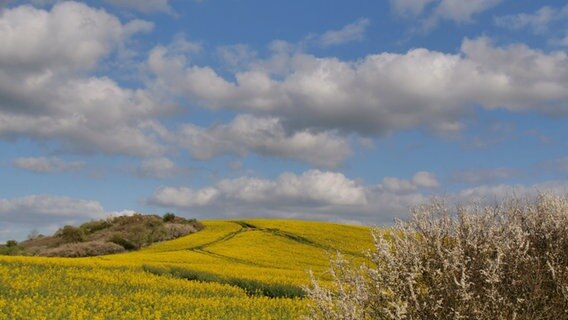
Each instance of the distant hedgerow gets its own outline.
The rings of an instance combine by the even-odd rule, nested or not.
[[[312,279],[312,285],[306,289],[312,300],[309,319],[514,319],[522,320],[547,319],[568,319],[568,198],[541,194],[536,201],[509,200],[494,207],[471,206],[458,208],[455,216],[442,201],[414,208],[410,221],[398,221],[390,234],[380,230],[374,230],[375,248],[369,255],[370,265],[356,266],[339,256],[330,270],[335,284],[329,288]]]
[[[157,267],[149,265],[144,265],[143,268],[146,272],[159,275],[171,275],[175,277],[192,281],[211,282],[226,284],[238,287],[244,290],[248,295],[255,296],[264,296],[272,298],[301,298],[305,296],[304,290],[300,287],[288,284],[272,283],[267,283],[251,279],[247,279],[228,277],[206,272],[174,267]]]

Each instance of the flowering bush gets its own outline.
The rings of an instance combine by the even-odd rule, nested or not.
[[[334,285],[321,284],[312,277],[312,285],[306,289],[312,299],[309,319],[555,319],[566,319],[568,312],[568,198],[541,194],[536,201],[522,200],[509,200],[493,207],[465,206],[452,213],[443,202],[437,201],[413,209],[409,221],[399,221],[390,233],[385,233],[383,229],[374,231],[375,247],[369,254],[370,264],[357,266],[338,256],[331,269]]]

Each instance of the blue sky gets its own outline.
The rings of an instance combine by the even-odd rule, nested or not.
[[[568,189],[568,4],[564,1],[489,0],[287,1],[203,0],[104,0],[100,1],[0,0],[0,240],[24,239],[33,228],[48,234],[64,224],[135,212],[163,214],[168,211],[200,219],[256,217],[303,219],[386,225],[409,214],[407,209],[439,195],[453,202],[489,202],[509,196],[530,196],[542,191],[565,194]]]

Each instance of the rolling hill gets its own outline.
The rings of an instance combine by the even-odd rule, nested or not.
[[[373,246],[369,228],[329,223],[297,221],[256,219],[232,221],[202,221],[204,229],[196,233],[173,240],[155,244],[134,252],[85,258],[0,257],[0,319],[29,319],[44,315],[49,318],[120,319],[297,319],[306,310],[301,287],[309,282],[308,270],[312,270],[319,278],[325,279],[330,257],[340,252],[350,259],[364,261],[363,252]]]

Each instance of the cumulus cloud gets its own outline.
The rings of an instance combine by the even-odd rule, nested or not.
[[[338,30],[331,30],[326,32],[317,38],[317,42],[321,45],[325,47],[344,44],[355,41],[359,41],[363,40],[366,28],[370,25],[370,20],[365,18],[361,18],[354,22],[345,26]]]
[[[422,171],[418,172],[409,180],[400,179],[395,177],[387,177],[383,178],[382,187],[389,191],[396,192],[408,192],[415,191],[420,188],[436,188],[440,186],[439,182],[434,174],[429,172]]]
[[[473,16],[488,10],[500,4],[502,0],[411,0],[391,0],[391,5],[395,13],[401,16],[414,19],[419,18],[421,25],[421,31],[427,31],[433,28],[442,20],[449,20],[458,23],[469,23],[473,22]]]
[[[63,2],[54,5],[49,11],[22,5],[5,11],[0,17],[0,44],[0,99],[0,139],[19,137],[57,141],[62,149],[80,152],[98,152],[144,156],[160,154],[165,150],[160,144],[160,125],[152,118],[169,110],[156,101],[147,91],[139,89],[125,89],[108,77],[86,76],[95,70],[100,61],[124,45],[127,40],[136,33],[149,30],[148,22],[137,20],[124,24],[117,18],[107,13],[76,2]]]
[[[34,172],[41,173],[66,172],[69,171],[75,171],[83,168],[87,165],[82,162],[66,162],[58,158],[36,157],[27,157],[23,158],[18,158],[13,161],[13,165],[18,168]]]
[[[391,5],[394,11],[398,14],[403,16],[407,16],[416,17],[423,13],[423,12],[428,5],[439,0],[390,0]]]
[[[160,157],[158,158],[152,158],[143,160],[137,169],[136,172],[139,176],[147,178],[155,178],[162,179],[172,177],[177,174],[181,173],[181,169],[177,167],[175,163],[169,159],[164,157]]]
[[[31,195],[13,198],[0,198],[0,243],[10,239],[25,240],[26,236],[34,229],[44,234],[51,234],[64,225],[69,224],[78,224],[93,219],[100,219],[114,215],[131,215],[135,212],[132,210],[127,210],[112,212],[107,212],[100,203],[96,201],[77,199],[63,196],[41,195]]]
[[[231,154],[244,155],[249,152],[253,152],[263,155],[281,158],[295,159],[325,167],[337,167],[347,157],[352,153],[347,140],[329,132],[323,132],[315,133],[305,130],[288,133],[278,118],[266,117],[261,118],[248,115],[240,115],[227,124],[220,124],[207,128],[187,124],[183,127],[179,136],[180,145],[188,149],[193,157],[203,160],[224,154]]]
[[[102,218],[105,216],[106,212],[100,203],[96,201],[80,200],[67,197],[40,195],[33,195],[23,197],[8,199],[0,199],[0,220],[4,222],[19,223],[31,223],[38,224],[57,223],[55,222],[66,223],[69,221],[79,221],[87,219]]]
[[[65,71],[88,70],[93,68],[99,60],[107,54],[128,37],[137,32],[147,30],[149,24],[140,20],[134,20],[126,24],[122,24],[119,19],[105,12],[77,2],[66,2],[57,4],[49,11],[34,8],[30,6],[19,6],[5,11],[1,18],[1,23],[5,26],[0,32],[0,40],[4,44],[0,49],[0,60],[4,69],[9,68],[13,71],[30,72],[35,72],[39,73],[48,71],[61,73]]]
[[[256,60],[257,52],[249,46],[245,44],[236,44],[234,45],[221,46],[217,48],[217,54],[225,65],[231,70],[239,70],[248,68],[252,62]]]
[[[544,6],[533,13],[523,13],[501,16],[495,18],[496,25],[506,28],[516,30],[527,28],[531,29],[538,34],[549,30],[550,25],[555,22],[568,19],[568,5],[566,5],[562,8],[555,8],[548,6]]]
[[[512,30],[521,30],[526,29],[530,30],[534,33],[546,37],[549,44],[556,46],[568,46],[568,5],[564,5],[563,7],[555,8],[557,7],[544,6],[533,13],[523,13],[501,16],[495,18],[495,25]]]
[[[483,204],[494,204],[505,199],[513,198],[517,198],[521,199],[526,198],[533,198],[540,193],[547,193],[562,196],[568,194],[568,183],[565,181],[549,181],[530,185],[508,185],[504,184],[494,185],[482,185],[462,190],[458,192],[454,195],[455,202],[459,204],[468,204],[477,202]]]
[[[170,201],[172,206],[183,208],[189,208],[195,206],[202,206],[212,203],[221,197],[227,200],[232,200],[245,203],[271,205],[303,204],[310,206],[335,205],[361,205],[367,202],[364,188],[340,173],[324,172],[317,170],[311,170],[299,175],[288,173],[283,173],[274,181],[256,178],[241,178],[230,180],[222,180],[214,187],[205,188],[196,190],[187,188],[161,188],[149,202],[166,206]]]
[[[145,13],[156,12],[173,13],[173,9],[170,5],[168,0],[146,0],[142,1],[138,0],[104,0],[104,1],[113,5],[122,7],[129,8]]]
[[[438,187],[439,183],[432,173],[419,172],[410,180],[399,180],[375,185],[368,185],[351,179],[340,173],[310,170],[300,174],[284,173],[274,179],[265,179],[249,177],[222,180],[214,185],[200,188],[176,187],[160,187],[146,202],[151,205],[172,209],[198,216],[224,218],[239,218],[256,216],[333,221],[347,220],[362,222],[368,224],[391,224],[395,218],[408,218],[409,208],[428,202],[433,196],[430,189]],[[482,185],[445,194],[444,198],[451,206],[478,203],[492,205],[499,201],[513,197],[535,197],[540,191],[561,195],[568,193],[568,184],[564,181],[551,181],[530,185]]]
[[[435,15],[436,15],[442,18],[452,20],[458,22],[471,22],[472,16],[492,8],[502,2],[502,0],[470,0],[466,1],[460,0],[442,0],[435,10]]]
[[[308,129],[313,130],[337,130],[365,135],[382,135],[395,131],[413,128],[426,128],[440,132],[454,132],[461,129],[466,115],[477,105],[490,109],[502,108],[513,111],[530,110],[561,115],[567,115],[568,57],[564,51],[547,53],[519,44],[503,47],[495,47],[488,38],[464,39],[459,54],[450,54],[424,49],[413,49],[403,54],[383,53],[370,55],[358,61],[343,61],[336,58],[318,58],[309,54],[293,53],[286,55],[279,51],[277,57],[280,68],[272,68],[272,60],[259,61],[246,71],[236,72],[233,81],[227,80],[212,68],[185,64],[179,59],[167,55],[163,48],[152,51],[148,63],[158,82],[173,94],[183,96],[213,109],[231,109],[279,117],[288,130]]]
[[[425,201],[428,197],[418,192],[404,192],[387,190],[381,186],[366,185],[351,179],[340,173],[315,170],[310,170],[301,174],[283,173],[274,180],[248,177],[223,180],[212,186],[202,188],[164,187],[157,190],[147,202],[152,205],[169,208],[173,208],[194,214],[206,212],[207,216],[214,215],[221,217],[240,217],[260,215],[264,216],[338,221],[346,219],[376,223],[389,223],[396,216],[404,216],[410,207]]]
[[[489,168],[491,169],[486,169],[468,170],[458,171],[451,174],[451,180],[458,182],[463,182],[471,184],[488,183],[508,179],[518,175],[519,173],[517,170],[509,168]]]
[[[154,205],[172,207],[185,209],[204,206],[212,203],[219,195],[219,191],[215,188],[210,188],[194,189],[183,187],[178,188],[174,187],[161,187],[148,202]]]

